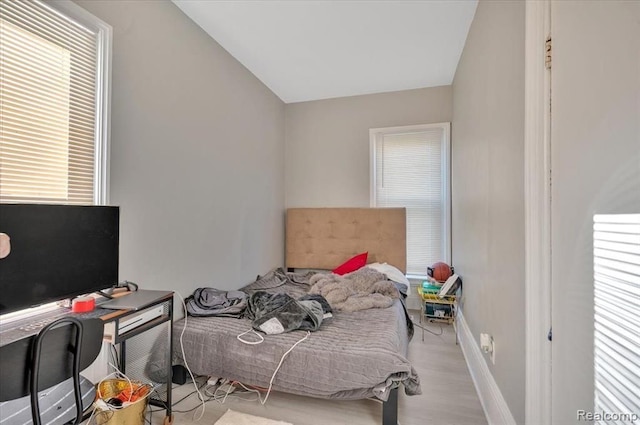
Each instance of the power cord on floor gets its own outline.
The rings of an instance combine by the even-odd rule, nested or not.
[[[255,401],[258,399],[254,398],[249,400],[245,398],[241,397],[241,395],[249,394],[249,391],[237,390],[231,391],[231,387],[226,391],[220,389],[220,385],[217,387],[213,394],[210,393],[208,388],[210,385],[205,383],[199,388],[206,387],[203,393],[207,396],[205,399],[205,403],[216,401],[220,403],[224,403],[228,397],[231,398],[236,398],[245,401]],[[172,409],[173,413],[190,413],[201,407],[201,402],[199,404],[191,408],[183,410]],[[196,393],[196,391],[192,391],[172,405],[174,406]]]
[[[198,392],[194,390],[188,394],[184,396],[179,400],[172,403],[172,409],[177,405],[188,398],[189,397]],[[154,388],[154,392],[158,395],[158,399],[162,402],[166,409],[166,405],[162,400],[161,401],[162,397]],[[205,382],[198,387],[200,390],[208,384]]]

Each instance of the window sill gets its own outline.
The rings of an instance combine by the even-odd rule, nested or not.
[[[58,302],[53,302],[38,306],[5,314],[0,316],[0,322],[4,324],[8,323],[25,318],[30,317],[36,314],[39,314],[59,308]]]
[[[407,274],[406,276],[410,281],[412,280],[416,281],[418,280],[423,281],[428,279],[428,276],[426,275],[417,275]]]

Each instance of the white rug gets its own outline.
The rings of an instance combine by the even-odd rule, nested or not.
[[[213,425],[292,425],[290,423],[263,418],[229,410]]]

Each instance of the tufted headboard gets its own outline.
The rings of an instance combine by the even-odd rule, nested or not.
[[[406,210],[402,208],[293,208],[287,210],[286,223],[286,268],[320,269],[331,270],[356,254],[368,251],[368,263],[379,262],[386,262],[406,273]]]

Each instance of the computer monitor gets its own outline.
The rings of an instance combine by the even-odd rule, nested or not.
[[[28,204],[0,204],[0,232],[9,235],[11,251],[5,258],[0,259],[0,314],[6,313],[104,289],[118,283],[119,247],[119,208],[107,206],[83,206]]]

